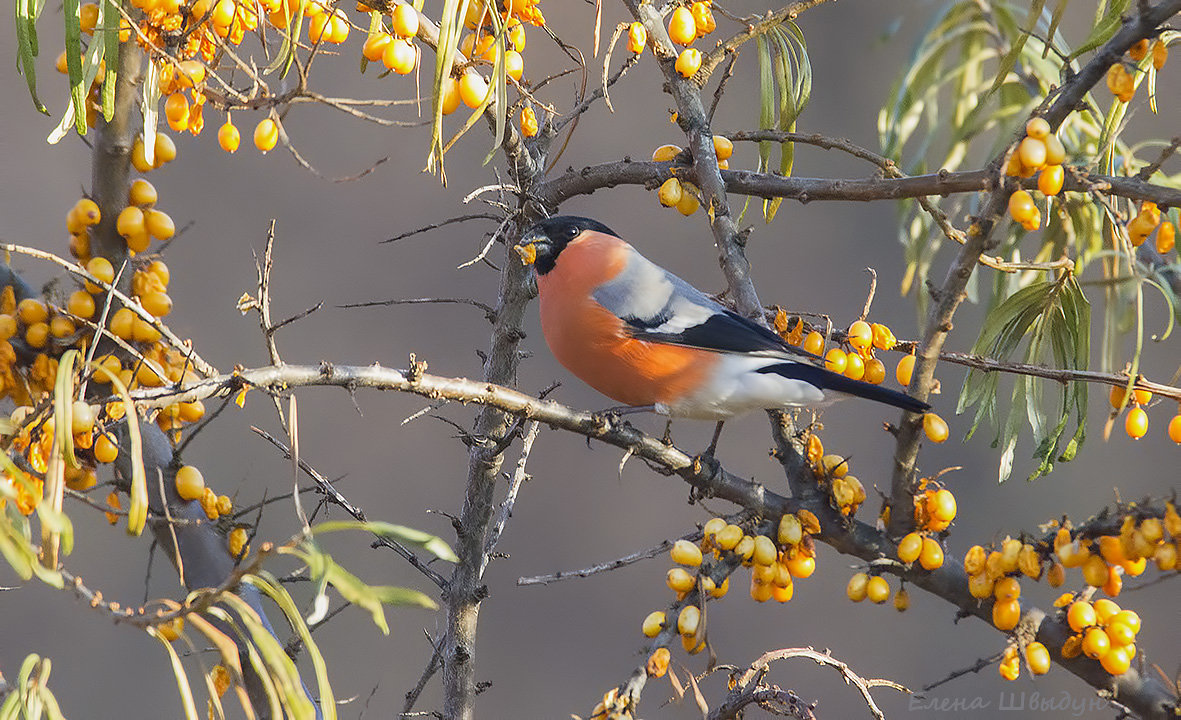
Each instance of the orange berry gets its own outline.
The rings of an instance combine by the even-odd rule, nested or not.
[[[84,290],[78,290],[71,294],[67,302],[67,311],[71,314],[84,319],[88,319],[92,317],[96,310],[96,305],[92,296]]]
[[[1044,118],[1036,117],[1027,121],[1026,128],[1026,135],[1032,138],[1039,139],[1043,139],[1050,135],[1051,128],[1048,122]]]
[[[278,127],[276,123],[273,119],[268,117],[260,121],[256,126],[253,136],[255,146],[261,152],[265,154],[274,148],[277,144],[279,137]]]
[[[1064,147],[1060,140],[1054,135],[1050,135],[1043,139],[1046,146],[1046,165],[1062,165],[1066,158],[1066,152]]]
[[[1150,41],[1146,38],[1142,38],[1131,47],[1127,51],[1130,59],[1136,62],[1139,62],[1147,56],[1150,46]]]
[[[538,122],[535,112],[531,107],[526,107],[522,109],[520,117],[520,123],[522,135],[526,137],[533,137],[537,134],[539,129]]]
[[[1173,223],[1169,221],[1165,221],[1158,227],[1155,245],[1157,252],[1163,255],[1173,249],[1175,242],[1176,229]]]
[[[858,320],[851,324],[847,331],[847,341],[849,345],[858,350],[864,350],[870,347],[873,341],[873,334],[870,324],[862,320]]]
[[[98,435],[94,441],[92,452],[96,461],[103,464],[114,462],[118,455],[118,447],[107,433],[104,432]]]
[[[1044,644],[1035,641],[1030,643],[1026,646],[1025,654],[1026,662],[1032,674],[1037,675],[1047,674],[1051,665],[1051,658],[1048,650]]]
[[[1137,406],[1129,410],[1125,420],[1125,431],[1128,436],[1134,439],[1140,439],[1147,433],[1148,427],[1148,419],[1146,411],[1142,408]]]
[[[1128,645],[1112,648],[1100,658],[1100,662],[1103,668],[1112,675],[1118,675],[1127,671],[1130,667],[1134,655],[1128,651]]]
[[[1152,50],[1152,61],[1153,65],[1156,70],[1161,70],[1166,63],[1168,58],[1168,48],[1163,40],[1157,39],[1153,45]]]
[[[733,142],[727,137],[719,135],[713,135],[712,142],[717,160],[721,162],[727,161],[732,156],[733,150]]]
[[[1016,598],[1011,600],[999,601],[995,602],[992,609],[992,620],[995,627],[1000,630],[1005,631],[1010,631],[1014,629],[1020,621],[1021,613],[1020,602]]]
[[[929,440],[936,443],[942,443],[949,437],[949,429],[947,423],[938,415],[932,412],[929,412],[923,415],[923,425],[924,431]]]
[[[405,3],[399,3],[393,11],[391,25],[394,33],[403,38],[409,38],[413,37],[417,34],[419,27],[419,19],[418,12],[414,9],[412,5]]]
[[[229,153],[235,153],[239,147],[241,138],[239,129],[237,128],[228,117],[226,122],[218,129],[218,143],[222,150]]]
[[[145,228],[148,234],[157,239],[162,240],[168,240],[174,236],[176,230],[174,221],[168,214],[157,210],[149,209],[143,212],[144,216]]]
[[[684,193],[680,181],[674,177],[664,181],[658,190],[658,199],[660,203],[666,207],[674,207],[679,204]]]
[[[462,77],[459,84],[460,98],[467,107],[474,109],[481,105],[489,93],[489,87],[487,81],[479,74],[475,72],[467,72]]]
[[[239,527],[231,531],[228,540],[228,548],[230,553],[235,559],[244,556],[248,550],[247,542],[249,537],[247,532],[244,528]]]
[[[1045,144],[1042,140],[1032,137],[1027,137],[1019,143],[1017,151],[1024,167],[1032,169],[1040,168],[1045,165],[1047,152]]]
[[[158,199],[158,193],[154,186],[147,180],[141,178],[133,181],[130,185],[128,193],[128,203],[142,208],[154,206]]]
[[[377,32],[368,36],[363,46],[362,51],[363,57],[372,62],[380,61],[386,48],[393,38],[389,33],[381,32]]]
[[[92,226],[98,224],[101,218],[101,211],[96,202],[89,198],[81,198],[74,206],[73,211],[81,222],[82,226]]]
[[[919,559],[920,565],[925,569],[929,571],[937,569],[943,565],[944,559],[944,553],[940,544],[932,538],[925,536],[922,540],[922,547]]]
[[[88,273],[100,281],[109,284],[113,282],[115,273],[114,269],[110,261],[102,257],[95,257],[88,261],[86,267]],[[87,280],[85,284],[87,291],[93,294],[97,294],[103,292],[103,288]]]
[[[923,548],[923,537],[915,532],[911,532],[902,538],[899,543],[897,552],[900,560],[905,563],[911,563],[918,559]]]
[[[170,123],[178,123],[185,121],[186,127],[190,109],[187,97],[181,92],[177,92],[170,95],[165,103],[165,114]]]
[[[886,602],[890,595],[890,590],[888,582],[882,577],[876,575],[869,578],[866,584],[866,597],[874,603],[879,604]]]
[[[842,374],[847,366],[848,360],[848,356],[844,351],[839,348],[831,348],[825,355],[826,368],[830,371],[835,373]]]
[[[446,115],[455,111],[459,106],[461,102],[460,84],[458,80],[452,77],[444,78],[441,90],[441,95],[439,101],[441,108],[442,114]]]
[[[28,345],[35,349],[39,349],[43,348],[47,345],[50,332],[48,323],[42,322],[37,322],[28,326],[25,333],[25,339]]]
[[[405,75],[413,72],[417,64],[417,52],[413,44],[408,40],[397,38],[386,44],[381,59],[384,66],[399,75]]]
[[[872,384],[879,384],[884,381],[886,374],[886,369],[884,364],[879,358],[872,358],[865,363],[865,371],[862,379],[866,382]]]
[[[1024,190],[1017,190],[1010,197],[1008,206],[1010,214],[1013,220],[1019,223],[1023,223],[1031,219],[1038,210],[1032,198],[1028,192]]]
[[[639,22],[632,22],[629,27],[628,36],[628,47],[631,52],[635,54],[642,53],[647,43],[647,32],[645,27]]]
[[[173,160],[177,157],[177,149],[175,143],[171,137],[165,133],[157,131],[154,147],[154,161],[153,168],[157,168]]]
[[[1110,641],[1107,634],[1103,629],[1096,627],[1092,627],[1084,632],[1082,649],[1084,654],[1093,659],[1100,659],[1110,651],[1111,647]]]
[[[47,321],[49,316],[47,307],[43,301],[32,297],[22,299],[17,305],[17,316],[25,325],[30,325]]]
[[[908,387],[910,385],[916,360],[916,356],[913,353],[900,359],[895,371],[896,379],[902,386]]]
[[[802,346],[804,350],[818,356],[823,352],[824,346],[824,336],[816,331],[812,331],[804,338]]]
[[[675,68],[679,74],[686,78],[692,77],[701,66],[702,58],[700,50],[693,48],[685,48],[679,55],[675,63]]]
[[[673,12],[670,18],[668,28],[670,39],[675,43],[688,46],[697,36],[697,27],[690,9],[683,7],[677,7]]]
[[[204,495],[206,487],[203,476],[199,469],[191,465],[184,465],[176,471],[175,482],[177,493],[182,499],[190,501],[199,499]]]
[[[847,362],[844,374],[848,377],[854,380],[861,380],[865,377],[866,367],[865,362],[858,353],[855,352],[846,354]]]
[[[522,54],[514,50],[510,49],[505,51],[504,59],[506,74],[514,80],[519,81],[523,75],[524,60]]]
[[[691,5],[691,13],[693,17],[697,36],[701,37],[713,32],[716,28],[716,24],[708,1],[699,0]]]
[[[1019,598],[1021,590],[1019,581],[1015,577],[1007,576],[996,581],[994,588],[994,596],[996,600],[1001,601],[1015,600]]]
[[[1060,192],[1064,182],[1064,168],[1060,165],[1047,165],[1042,169],[1038,179],[1038,190],[1047,196],[1055,196]]]
[[[1072,603],[1069,608],[1067,614],[1067,621],[1072,630],[1076,632],[1081,632],[1088,627],[1095,625],[1096,621],[1096,614],[1092,604],[1086,601],[1079,600]]]

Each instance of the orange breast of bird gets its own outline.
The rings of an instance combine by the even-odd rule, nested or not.
[[[714,353],[673,345],[636,340],[625,335],[625,322],[592,299],[593,288],[619,275],[632,249],[622,241],[609,235],[587,232],[566,246],[553,269],[538,278],[541,324],[548,345],[559,362],[584,382],[617,402],[635,406],[674,402],[700,388],[720,358]]]

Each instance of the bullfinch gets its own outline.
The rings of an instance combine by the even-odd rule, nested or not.
[[[786,342],[774,332],[730,310],[675,275],[653,263],[599,221],[577,216],[556,216],[538,222],[525,233],[516,249],[523,261],[535,268],[539,293],[541,326],[548,345],[559,362],[584,382],[613,400],[631,406],[652,406],[659,414],[721,421],[752,410],[823,406],[843,396],[858,396],[917,413],[928,411],[930,405],[900,392],[850,378],[823,368],[822,359]]]

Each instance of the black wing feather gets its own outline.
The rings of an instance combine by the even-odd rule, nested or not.
[[[624,318],[633,337],[647,341],[678,345],[719,352],[748,353],[767,353],[793,355],[815,362],[822,359],[810,353],[789,344],[774,332],[729,310],[722,308],[703,323],[688,328],[678,333],[651,332],[651,328],[657,327],[669,319],[662,314],[649,319]]]

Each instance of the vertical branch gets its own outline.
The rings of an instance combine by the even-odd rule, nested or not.
[[[126,206],[129,183],[131,148],[136,134],[135,109],[142,69],[143,53],[135,42],[126,42],[119,45],[118,68],[113,115],[111,121],[105,121],[100,113],[96,126],[97,140],[93,153],[92,168],[92,197],[100,207],[101,221],[91,232],[91,256],[107,258],[117,270],[128,256],[126,244],[116,231],[116,219],[120,211]],[[131,273],[125,273],[121,282],[123,291],[130,288]]]
[[[676,52],[658,11],[652,4],[638,0],[623,0],[634,17],[644,25],[652,42],[652,48],[666,79],[666,85],[677,106],[678,124],[686,132],[694,162],[695,177],[702,194],[702,204],[708,214],[722,269],[739,313],[762,323],[762,308],[749,274],[750,265],[745,255],[744,244],[730,211],[724,184],[717,162],[708,116],[701,97],[702,88],[690,78],[684,78],[675,69]]]

